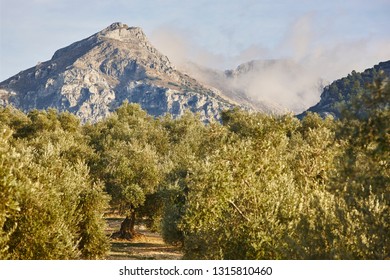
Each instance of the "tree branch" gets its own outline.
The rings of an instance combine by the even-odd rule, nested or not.
[[[244,215],[244,214],[232,200],[228,200],[228,201],[238,212],[246,221],[250,222],[250,219]]]

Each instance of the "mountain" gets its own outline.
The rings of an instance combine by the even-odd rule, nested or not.
[[[309,112],[315,112],[324,117],[331,115],[337,118],[341,117],[341,108],[348,105],[353,97],[357,96],[360,92],[366,89],[366,85],[371,83],[381,75],[390,78],[390,61],[381,62],[377,65],[362,72],[361,73],[354,71],[346,77],[337,80],[324,88],[319,102],[298,116],[300,119]]]
[[[201,82],[217,89],[232,100],[250,107],[255,110],[267,113],[274,113],[278,114],[282,113],[291,112],[299,113],[318,101],[323,87],[324,81],[296,62],[292,60],[282,59],[271,59],[267,60],[253,60],[239,65],[236,69],[223,71],[212,69],[197,65],[193,63],[188,63],[181,67],[183,70]]]
[[[83,40],[74,43],[55,52],[51,60],[41,63],[14,76],[0,83],[0,106],[12,105],[23,110],[55,108],[61,111],[69,111],[80,117],[83,122],[95,122],[107,116],[126,100],[137,103],[151,115],[158,116],[169,113],[176,117],[182,115],[185,110],[189,110],[199,113],[204,121],[219,118],[219,111],[238,105],[234,101],[223,95],[219,91],[203,85],[193,78],[176,70],[167,57],[162,54],[150,44],[142,30],[137,27],[130,27],[121,23],[114,23],[103,30]]]

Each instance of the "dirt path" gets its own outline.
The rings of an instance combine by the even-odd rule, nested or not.
[[[136,228],[138,232],[142,234],[142,236],[138,237],[134,240],[111,239],[111,249],[107,258],[111,260],[122,260],[126,259],[131,260],[174,260],[182,258],[182,253],[178,247],[165,244],[162,238],[159,234],[148,231],[147,229],[141,226]],[[108,235],[119,230],[123,218],[108,218],[106,219],[108,226],[106,231]]]

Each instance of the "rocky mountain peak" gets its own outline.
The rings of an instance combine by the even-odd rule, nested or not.
[[[168,58],[160,53],[151,45],[142,29],[138,27],[129,27],[125,24],[116,22],[99,32],[85,39],[72,44],[55,52],[51,60],[62,60],[63,62],[74,63],[75,60],[82,58],[87,55],[87,57],[90,61],[93,55],[93,59],[104,60],[108,58],[118,58],[119,60],[128,59],[144,64],[144,66],[150,65],[158,63],[160,68],[172,68]],[[168,69],[163,69],[166,73]]]
[[[231,101],[216,91],[210,89],[189,76],[178,71],[171,63],[167,57],[159,52],[148,40],[141,28],[137,27],[130,27],[122,23],[114,23],[106,28],[85,39],[74,43],[55,52],[51,60],[41,63],[14,76],[0,83],[0,105],[6,105],[10,104],[23,110],[55,108],[61,111],[67,110],[79,116],[83,122],[89,121],[94,122],[107,116],[125,101],[137,103],[150,114],[157,116],[169,113],[176,117],[182,115],[186,109],[200,114],[202,119],[206,121],[219,118],[219,111],[233,106]]]
[[[141,42],[146,42],[148,41],[146,36],[143,31],[140,27],[128,27],[128,25],[121,23],[117,22],[112,24],[106,28],[96,34],[96,36],[100,37],[102,39],[110,39],[117,40],[123,42],[134,42],[139,44]]]
[[[102,33],[106,31],[111,31],[119,29],[128,29],[129,27],[129,26],[123,23],[119,22],[115,22],[111,24],[111,25],[104,29],[100,32],[98,33]],[[133,27],[131,28],[135,28],[137,27]]]

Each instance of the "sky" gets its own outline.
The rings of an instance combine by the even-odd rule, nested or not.
[[[0,82],[21,71],[34,66],[39,62],[49,60],[56,50],[96,33],[114,22],[121,22],[131,26],[140,26],[152,43],[175,63],[191,60],[203,65],[217,69],[233,69],[241,63],[255,59],[292,59],[329,81],[342,77],[354,70],[361,71],[383,61],[390,60],[390,0],[320,0],[195,0],[61,0],[0,0]]]

